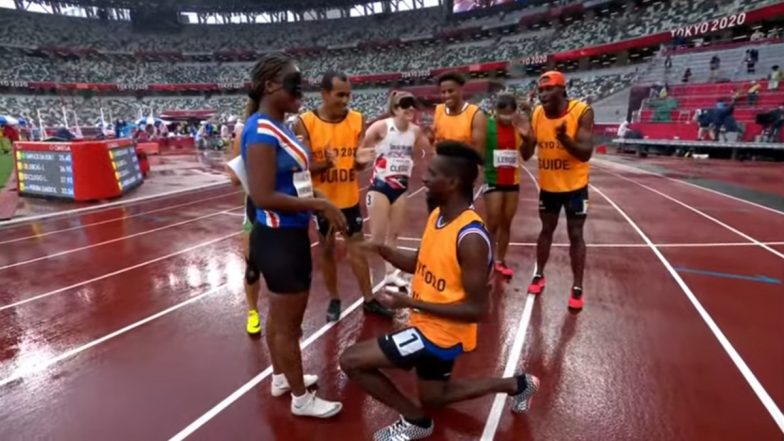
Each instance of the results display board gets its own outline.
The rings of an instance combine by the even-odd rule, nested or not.
[[[17,170],[18,188],[21,193],[26,194],[70,198],[74,198],[74,186],[72,156],[70,151],[16,151],[15,157]]]
[[[127,139],[116,140],[61,142],[57,143],[43,142],[18,142],[14,144],[14,155],[19,185],[19,194],[23,196],[54,197],[80,201],[100,200],[120,196],[143,183],[143,177],[135,146]]]
[[[116,179],[120,189],[124,191],[134,188],[143,182],[143,179],[137,155],[134,146],[126,146],[124,147],[114,148],[109,150],[109,154]]]

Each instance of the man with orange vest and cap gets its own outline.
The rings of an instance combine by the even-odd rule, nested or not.
[[[586,254],[586,248],[583,236],[583,227],[587,216],[589,164],[593,151],[592,133],[594,122],[594,113],[589,105],[576,99],[569,99],[566,92],[566,82],[563,74],[557,71],[548,71],[538,79],[538,95],[541,104],[535,108],[529,126],[523,129],[523,157],[530,157],[537,147],[540,192],[539,207],[542,229],[537,242],[537,270],[527,292],[540,295],[545,286],[544,269],[548,259],[554,233],[562,206],[566,212],[567,228],[570,243],[570,260],[574,279],[568,306],[572,311],[580,311],[584,305],[582,285]]]

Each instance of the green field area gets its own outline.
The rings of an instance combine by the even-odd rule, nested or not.
[[[11,173],[13,168],[12,153],[5,153],[0,149],[0,188],[4,187]]]

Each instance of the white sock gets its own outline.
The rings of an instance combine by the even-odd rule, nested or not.
[[[278,385],[287,384],[287,380],[285,376],[285,374],[273,374],[273,380],[272,378],[273,384],[274,384]]]
[[[299,397],[293,394],[294,393],[291,394],[292,398],[292,402],[294,406],[299,408],[304,406],[307,403],[309,395],[307,391],[306,393]]]

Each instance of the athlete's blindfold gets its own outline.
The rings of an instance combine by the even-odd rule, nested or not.
[[[270,92],[270,94],[274,93],[281,89],[294,98],[301,99],[303,96],[303,86],[302,88],[303,78],[301,72],[290,72],[279,81],[274,81],[282,85],[281,87]]]

